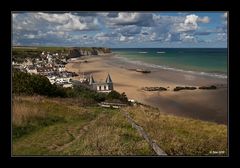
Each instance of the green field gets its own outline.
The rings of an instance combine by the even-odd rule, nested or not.
[[[72,104],[71,101],[66,102],[64,99],[53,99],[38,97],[15,97],[13,103],[13,155],[154,155],[154,153],[149,147],[143,138],[139,136],[136,130],[134,130],[121,113],[116,109],[105,109],[98,107],[81,107],[76,104]]]
[[[112,51],[108,48],[98,47],[37,47],[31,46],[33,47],[25,46],[27,47],[21,46],[23,47],[12,47],[12,57],[13,61],[21,63],[25,61],[25,59],[30,58],[32,59],[39,58],[42,52],[50,52],[51,54],[56,53],[57,53],[62,56],[60,57],[66,58],[68,58],[75,57],[71,55],[71,51],[75,49],[78,50],[92,52],[97,50],[106,53],[110,52]]]
[[[145,131],[149,134],[168,155],[211,155],[209,151],[224,151],[226,156],[227,150],[227,127],[223,125],[178,117],[162,114],[156,109],[140,105],[132,107],[128,107],[123,109],[109,109],[98,107],[93,105],[84,107],[74,99],[58,98],[48,98],[40,96],[14,96],[13,101],[13,155],[105,155],[155,155],[154,151],[150,148],[148,144],[128,122],[122,112],[127,111],[134,120],[143,127]]]

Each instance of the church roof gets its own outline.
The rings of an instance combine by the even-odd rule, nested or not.
[[[106,83],[112,83],[112,80],[109,74],[108,75],[106,79]]]

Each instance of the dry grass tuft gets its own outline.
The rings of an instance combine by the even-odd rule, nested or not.
[[[23,125],[28,121],[34,118],[44,118],[46,116],[46,112],[43,110],[42,110],[36,106],[34,106],[26,102],[25,100],[28,100],[25,98],[18,98],[14,99],[12,107],[13,116],[12,116],[13,121],[13,125],[19,126]],[[42,100],[40,99],[35,98],[31,100],[35,102],[35,103],[39,103],[37,102]]]
[[[212,155],[211,151],[217,151],[221,153],[221,155],[227,155],[227,126],[218,124],[212,122],[208,122],[170,115],[166,115],[155,109],[156,110],[146,107],[142,106],[140,107],[135,107],[125,108],[124,110],[128,111],[133,119],[145,129],[153,139],[155,139],[159,145],[167,154],[172,155]]]

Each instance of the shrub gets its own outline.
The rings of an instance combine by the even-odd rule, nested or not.
[[[117,100],[115,99],[122,101],[120,102],[128,103],[128,99],[124,91],[122,94],[121,94],[116,91],[112,90],[114,91],[112,91],[107,95],[106,99],[109,100]]]
[[[52,85],[49,81],[45,76],[37,75],[33,74],[33,75],[23,72],[18,71],[14,71],[13,74],[13,78],[12,82],[13,86],[13,92],[14,94],[18,94],[35,95],[33,94],[43,95],[51,97],[65,97],[67,96],[65,91],[64,88],[59,87],[55,85]]]

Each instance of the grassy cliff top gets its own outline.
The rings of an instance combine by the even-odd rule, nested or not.
[[[111,109],[94,106],[83,107],[77,104],[75,99],[67,98],[49,98],[38,96],[15,96],[13,100],[13,155],[156,155],[146,142],[131,125],[122,113],[127,111],[137,124],[141,125],[153,140],[169,155],[212,155],[212,151],[223,151],[222,155],[226,155],[227,149],[227,126],[209,122],[206,122],[163,114],[157,109],[141,105],[129,107],[121,109]]]

